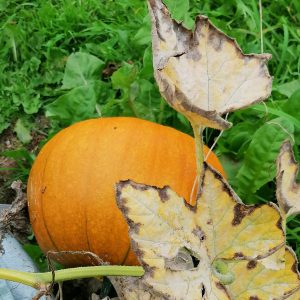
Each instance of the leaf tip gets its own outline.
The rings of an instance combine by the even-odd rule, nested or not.
[[[300,185],[296,181],[297,176],[299,167],[293,153],[291,141],[287,140],[282,145],[277,160],[277,171],[276,182],[277,186],[276,191],[277,200],[280,208],[283,214],[287,216],[299,214],[300,212]]]

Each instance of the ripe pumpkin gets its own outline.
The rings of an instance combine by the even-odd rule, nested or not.
[[[168,185],[184,198],[188,200],[194,182],[196,170],[195,155],[195,147],[193,138],[172,128],[135,118],[116,117],[110,118],[92,119],[75,124],[61,131],[44,146],[37,157],[29,176],[28,187],[28,199],[30,219],[37,240],[41,248],[45,253],[50,250],[57,251],[89,251],[97,254],[100,258],[113,264],[137,265],[138,261],[130,248],[130,243],[128,235],[128,227],[116,205],[114,184],[121,180],[131,179],[138,182],[161,187]],[[91,257],[82,255],[71,255],[63,254],[56,257],[57,261],[67,266],[74,266],[92,264]],[[223,169],[215,155],[211,153],[207,162],[224,174]]]

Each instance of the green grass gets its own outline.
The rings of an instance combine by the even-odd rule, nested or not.
[[[101,59],[106,67],[111,63],[121,65],[131,62],[136,74],[128,84],[133,86],[131,91],[127,92],[111,85],[111,80],[100,76],[101,90],[97,95],[97,102],[103,115],[134,115],[173,126],[190,133],[189,125],[162,103],[153,80],[151,65],[150,28],[145,1],[135,0],[118,2],[112,1],[99,2],[94,0],[82,1],[34,1],[34,2],[10,1],[2,1],[0,5],[1,29],[3,33],[0,38],[0,79],[2,88],[0,95],[1,110],[0,121],[0,132],[15,123],[18,118],[33,120],[36,113],[44,113],[48,104],[52,102],[65,93],[61,86],[66,61],[70,54],[79,51],[89,53]],[[285,93],[281,88],[283,83],[298,79],[300,65],[299,54],[299,8],[296,3],[288,4],[284,1],[266,2],[263,17],[265,51],[272,53],[273,59],[270,63],[270,69],[274,77],[274,90],[281,90],[281,94],[274,91],[273,100],[286,100]],[[247,5],[240,1],[213,1],[194,1],[179,1],[184,4],[180,7],[176,1],[169,1],[177,19],[184,19],[186,24],[191,25],[193,17],[199,13],[208,15],[216,25],[238,41],[245,53],[260,52],[260,21],[257,1],[249,1]],[[75,120],[63,120],[59,117],[53,116],[54,121],[52,127],[56,129],[67,125]],[[233,120],[238,123],[244,117],[233,115]],[[89,116],[94,116],[98,113],[94,110]]]
[[[94,0],[30,1],[0,0],[0,133],[5,133],[7,128],[13,129],[26,148],[37,134],[39,130],[43,130],[45,140],[62,128],[80,120],[98,116],[135,116],[171,126],[191,134],[191,128],[186,119],[171,109],[160,96],[153,77],[151,51],[150,24],[145,0],[104,1]],[[229,119],[235,126],[222,135],[215,150],[224,164],[230,182],[245,202],[254,203],[269,201],[276,202],[274,178],[275,174],[275,161],[280,143],[287,138],[293,140],[296,157],[299,161],[300,130],[299,126],[300,114],[300,2],[287,0],[267,1],[263,2],[263,43],[265,52],[271,53],[273,57],[269,64],[270,73],[274,76],[272,96],[265,105],[259,105],[230,114]],[[245,53],[260,53],[261,49],[259,8],[258,1],[227,0],[194,0],[168,1],[174,17],[191,28],[193,18],[198,14],[208,15],[213,23],[229,35],[236,38]],[[288,222],[288,240],[300,255],[299,217]],[[219,132],[208,129],[205,133],[205,144],[212,145]],[[87,83],[84,88],[75,70],[79,65],[84,69],[84,79]],[[50,123],[41,129],[41,124],[35,120],[40,116],[46,116]],[[261,160],[265,161],[266,174],[259,174]],[[80,102],[75,101],[74,95],[80,95]],[[22,174],[28,173],[22,169]]]

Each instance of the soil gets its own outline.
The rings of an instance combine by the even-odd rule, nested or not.
[[[9,128],[2,133],[0,137],[0,203],[4,203],[7,204],[12,202],[14,197],[15,192],[10,188],[12,182],[11,178],[12,174],[12,168],[16,168],[17,166],[16,162],[12,159],[1,155],[4,151],[14,150],[20,148],[21,144],[16,137],[14,132]]]
[[[59,285],[57,284],[53,287],[52,299],[77,300],[118,300],[115,290],[108,279],[105,277],[103,278],[79,279],[78,280],[66,281],[61,284],[60,289],[63,295],[63,297],[60,296]]]
[[[14,126],[12,126],[7,129],[0,135],[0,203],[10,204],[13,201],[14,193],[10,186],[14,180],[18,180],[18,166],[15,160],[11,158],[1,155],[3,152],[21,149],[25,149],[31,153],[37,153],[39,149],[41,143],[45,138],[47,136],[46,132],[49,125],[48,119],[43,116],[38,116],[33,126],[34,130],[31,130],[32,139],[29,144],[23,145],[18,139],[13,129]],[[28,179],[22,178],[24,182]],[[30,167],[28,164],[28,170],[29,171]]]

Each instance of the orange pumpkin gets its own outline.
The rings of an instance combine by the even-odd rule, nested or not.
[[[161,187],[168,185],[182,197],[189,199],[196,173],[195,152],[195,147],[193,138],[174,129],[136,118],[116,117],[87,120],[76,124],[61,131],[46,144],[38,155],[29,176],[28,187],[28,200],[31,223],[37,240],[43,251],[89,251],[97,254],[100,258],[113,264],[138,265],[136,257],[130,248],[130,243],[128,235],[128,227],[116,205],[115,196],[115,183],[121,180],[131,179],[137,182]],[[67,266],[74,266],[92,264],[91,257],[83,255],[71,255],[63,254],[56,257],[57,261]],[[207,162],[222,173],[223,169],[215,155],[211,153]]]

